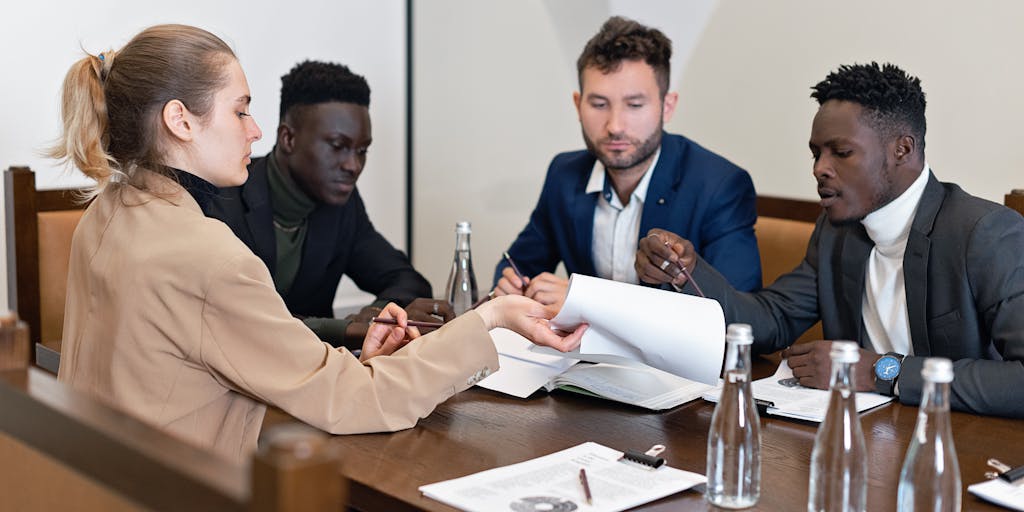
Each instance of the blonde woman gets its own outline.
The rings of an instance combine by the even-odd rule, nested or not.
[[[376,325],[366,335],[360,359],[323,343],[298,320],[293,318],[276,292],[267,268],[222,222],[206,217],[203,210],[218,188],[244,183],[252,145],[262,134],[249,112],[250,92],[242,69],[229,46],[201,28],[166,24],[145,29],[119,51],[87,56],[72,66],[63,85],[63,134],[52,155],[70,162],[96,181],[95,197],[75,231],[70,264],[60,380],[101,397],[116,406],[181,437],[238,461],[253,452],[267,404],[275,405],[311,425],[336,434],[397,430],[410,427],[439,403],[497,369],[497,357],[487,330],[507,326],[540,344],[568,351],[578,345],[583,327],[564,337],[547,326],[551,312],[523,296],[491,301],[421,338],[400,307],[390,303],[381,315],[397,320],[397,326]]]

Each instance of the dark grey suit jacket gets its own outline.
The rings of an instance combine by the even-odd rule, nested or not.
[[[911,227],[903,264],[908,314],[914,356],[906,358],[899,380],[900,402],[913,405],[920,403],[923,385],[920,373],[925,356],[942,356],[954,361],[955,378],[951,386],[951,404],[954,409],[977,413],[1024,418],[1024,219],[1015,211],[970,195],[954,184],[941,183],[930,176]],[[861,314],[867,258],[873,246],[862,225],[832,226],[823,215],[818,220],[802,264],[758,293],[737,292],[709,264],[697,263],[693,275],[708,296],[720,300],[728,322],[751,323],[755,336],[755,350],[764,354],[785,348],[820,318],[826,340],[854,340],[864,345],[866,340]]]

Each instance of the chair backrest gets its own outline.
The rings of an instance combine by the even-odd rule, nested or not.
[[[821,207],[817,202],[789,199],[767,196],[757,196],[758,217],[755,229],[762,266],[763,285],[767,286],[775,281],[781,275],[787,273],[797,267],[803,259],[817,219],[821,212]],[[802,335],[796,342],[812,341],[824,338],[820,321]]]
[[[41,342],[59,342],[62,332],[71,237],[85,208],[79,189],[36,190],[34,172],[25,167],[13,167],[4,171],[8,284],[8,303],[11,310],[17,310],[30,329],[30,338],[34,344]]]
[[[249,466],[232,463],[110,407],[88,395],[77,392],[37,368],[0,371],[0,487],[5,510],[170,511],[299,512],[342,509],[348,501],[348,482],[340,475],[337,449],[323,432],[293,432],[265,444]]]
[[[1008,207],[1017,211],[1022,215],[1024,215],[1024,189],[1013,189],[1010,193],[1005,195],[1004,200],[1004,204]]]

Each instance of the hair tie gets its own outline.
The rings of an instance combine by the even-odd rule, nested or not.
[[[115,54],[114,50],[109,50],[105,52],[101,52],[97,57],[100,62],[99,76],[101,83],[105,83],[108,76],[114,60]]]

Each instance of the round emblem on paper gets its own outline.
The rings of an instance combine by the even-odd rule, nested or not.
[[[537,496],[525,497],[510,503],[510,510],[517,512],[569,512],[577,510],[578,506],[572,501],[557,497]]]

